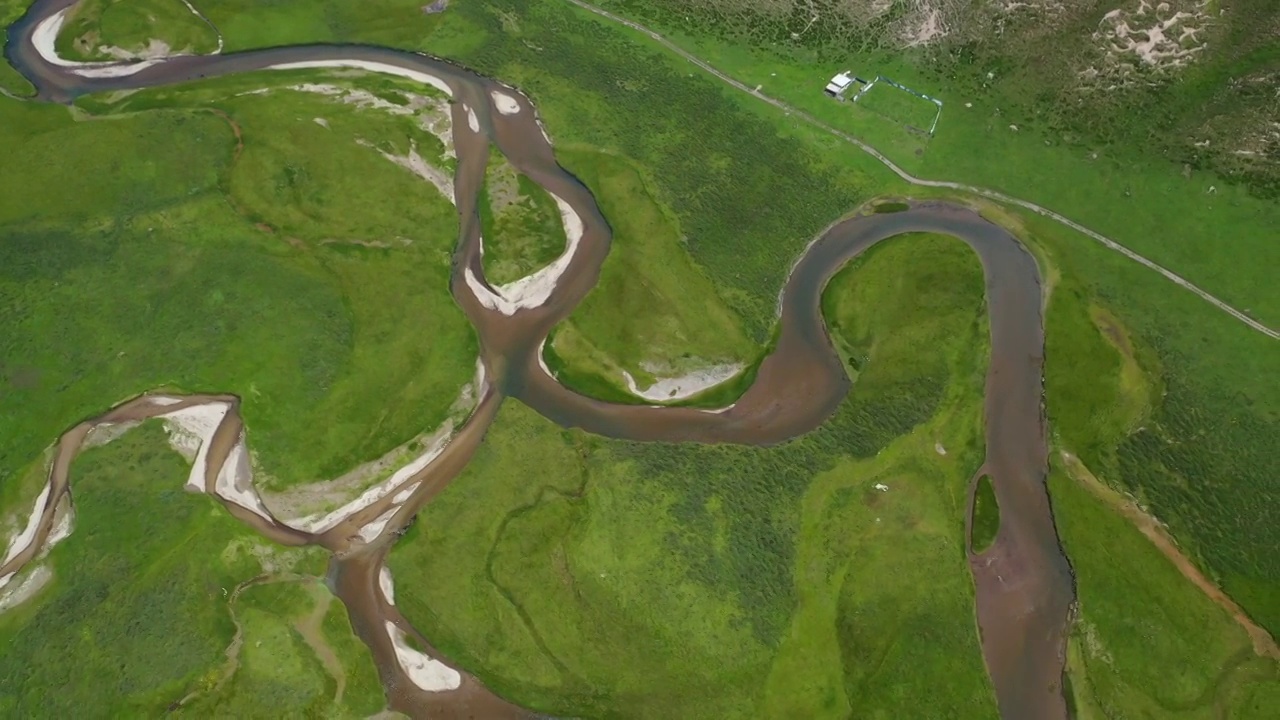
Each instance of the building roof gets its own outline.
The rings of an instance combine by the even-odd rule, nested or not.
[[[841,72],[833,77],[830,82],[826,85],[825,91],[834,95],[842,92],[852,84],[854,78],[845,72]]]

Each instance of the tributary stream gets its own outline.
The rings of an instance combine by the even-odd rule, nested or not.
[[[306,45],[210,56],[181,56],[153,62],[129,74],[85,73],[42,55],[34,38],[43,23],[74,4],[77,0],[40,0],[9,31],[8,58],[38,88],[38,100],[65,103],[86,93],[156,87],[297,63],[345,62],[368,63],[429,75],[446,83],[453,93],[453,122],[458,165],[455,182],[460,228],[451,290],[480,336],[481,354],[488,380],[477,408],[442,453],[415,475],[420,482],[373,543],[352,543],[353,532],[393,505],[377,503],[325,532],[303,532],[219,497],[231,513],[271,540],[289,544],[319,544],[333,551],[330,587],[345,604],[356,632],[372,650],[392,708],[416,717],[526,717],[532,714],[495,695],[463,670],[457,688],[429,692],[410,681],[386,628],[389,621],[414,638],[418,647],[447,665],[379,589],[379,574],[396,533],[467,465],[504,396],[515,397],[557,423],[618,439],[771,445],[804,434],[825,422],[851,387],[820,314],[820,295],[828,279],[849,260],[881,240],[909,232],[936,232],[958,237],[974,249],[984,265],[992,351],[985,387],[986,461],[977,474],[990,474],[1001,511],[996,541],[983,554],[970,553],[982,650],[1004,718],[1067,718],[1063,687],[1066,630],[1074,593],[1072,574],[1058,541],[1046,486],[1047,446],[1042,400],[1044,335],[1040,276],[1032,256],[1006,231],[962,207],[944,203],[914,203],[904,212],[857,216],[836,223],[819,236],[797,262],[780,296],[780,333],[775,349],[764,360],[752,385],[736,403],[724,410],[618,405],[587,398],[562,386],[541,367],[537,355],[550,330],[568,315],[596,284],[611,242],[610,228],[589,190],[558,165],[529,100],[515,90],[446,62],[413,53],[375,47]],[[583,225],[580,241],[546,301],[508,314],[486,306],[472,283],[493,290],[483,279],[478,201],[491,141],[517,169],[572,207]],[[34,542],[0,569],[0,577],[30,562],[50,533],[59,501],[67,491],[70,464],[92,427],[173,413],[178,405],[157,405],[144,396],[73,428],[62,437],[50,473],[51,490]],[[236,397],[183,397],[180,403],[225,402],[231,407],[209,444],[204,487],[209,491],[243,435]]]

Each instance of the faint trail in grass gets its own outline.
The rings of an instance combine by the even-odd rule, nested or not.
[[[340,707],[345,693],[346,683],[345,669],[334,650],[327,641],[322,628],[324,619],[332,603],[333,596],[323,585],[313,581],[311,589],[315,605],[312,612],[296,620],[294,626],[306,643],[315,654],[336,684],[335,693],[332,701],[333,707]]]
[[[958,190],[982,196],[1001,202],[1018,206],[1053,220],[1087,236],[1111,250],[1119,253],[1160,274],[1253,329],[1273,339],[1280,339],[1280,331],[1273,330],[1166,268],[1111,239],[1040,205],[993,190],[954,182],[923,179],[910,174],[868,143],[829,125],[793,106],[750,87],[717,69],[658,33],[638,23],[628,20],[582,0],[565,0],[573,5],[647,35],[652,39],[679,56],[734,88],[751,95],[852,145],[875,158],[903,180],[913,185]]]
[[[569,491],[549,486],[541,488],[534,500],[527,504],[514,508],[503,517],[495,534],[493,543],[486,556],[485,565],[485,578],[495,589],[513,608],[534,641],[542,655],[550,661],[562,675],[586,686],[585,679],[579,676],[559,659],[551,650],[537,628],[532,618],[510,590],[505,587],[495,576],[493,569],[496,552],[510,522],[536,509],[544,500],[548,494],[556,495],[564,499],[580,499],[585,493],[588,473],[584,463],[580,468],[581,479],[577,488]]]
[[[1125,498],[1098,478],[1076,457],[1069,453],[1061,452],[1069,476],[1084,486],[1096,497],[1111,507],[1128,520],[1169,559],[1179,572],[1212,601],[1226,611],[1250,638],[1254,653],[1258,656],[1280,660],[1280,648],[1267,630],[1253,621],[1244,610],[1222,590],[1202,573],[1199,569],[1180,549],[1163,525],[1134,502]]]

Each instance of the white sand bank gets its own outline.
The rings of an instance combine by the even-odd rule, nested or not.
[[[78,75],[85,77],[119,77],[133,74],[162,61],[157,58],[134,63],[104,62],[96,62],[86,63],[71,61],[61,58],[56,52],[56,40],[71,8],[67,8],[43,20],[33,31],[32,40],[34,46],[41,58],[50,64],[65,68]]]
[[[66,508],[56,524],[52,529],[46,539],[44,550],[46,552],[55,545],[70,536],[74,528],[75,512],[68,499],[70,496],[66,495],[63,501],[67,503]]]
[[[455,670],[440,662],[410,647],[405,640],[404,632],[392,622],[386,621],[385,627],[394,647],[399,664],[411,681],[420,689],[430,692],[437,692],[457,689],[461,684],[461,675]]]
[[[280,70],[324,68],[352,68],[402,77],[433,86],[451,97],[453,93],[452,88],[442,79],[434,75],[418,70],[414,70],[390,64],[350,59],[304,61],[278,64],[269,66],[265,69]]]
[[[394,586],[392,577],[388,568],[385,565],[380,568],[379,577],[379,587],[387,603],[395,605],[394,594]]]
[[[362,527],[358,532],[358,536],[366,543],[371,543],[381,534],[397,511],[398,507],[393,506],[382,514],[378,518]]]
[[[20,604],[33,596],[52,579],[53,573],[48,567],[43,565],[38,567],[33,571],[18,585],[0,594],[0,614]],[[0,588],[6,587],[13,574],[0,578]]]
[[[544,338],[540,344],[537,353],[537,359],[540,369],[549,377],[555,378],[554,374],[547,365],[545,360],[544,353],[545,345],[548,339]]]
[[[416,144],[411,143],[410,151],[407,155],[401,156],[379,150],[378,152],[386,159],[408,170],[432,185],[447,199],[456,206],[457,201],[453,179],[448,173],[426,162],[417,151]]]
[[[724,364],[697,370],[682,376],[669,378],[659,378],[653,385],[643,389],[638,387],[630,372],[622,371],[630,393],[639,397],[653,401],[665,401],[686,399],[728,380],[737,375],[745,366],[741,364]]]
[[[44,511],[49,498],[51,489],[50,485],[46,482],[42,491],[38,497],[24,529],[10,541],[4,560],[0,565],[6,564],[29,547],[36,535]]]
[[[513,115],[518,114],[521,110],[519,103],[516,99],[500,91],[494,90],[489,93],[498,112],[504,115]]]
[[[214,402],[180,409],[160,416],[164,420],[170,443],[175,450],[192,459],[193,466],[185,487],[196,492],[204,492],[204,483],[207,466],[207,456],[209,442],[217,428],[223,422],[230,406],[224,402]]]
[[[413,483],[407,486],[393,497],[392,502],[393,504],[398,505],[402,504],[408,500],[421,483]]]
[[[477,117],[473,109],[464,104],[464,108],[467,114],[469,127],[473,133],[478,133],[480,130],[480,125]]]
[[[317,533],[327,531],[354,513],[360,511],[399,489],[409,478],[426,468],[447,446],[452,436],[453,423],[447,423],[432,438],[426,450],[412,461],[398,470],[385,481],[368,489],[359,496],[336,510],[319,517],[312,516],[288,522],[291,527],[304,531]]]
[[[180,403],[182,399],[169,396],[159,395],[146,396],[146,401],[153,405],[162,406],[169,406]]]
[[[584,224],[574,209],[560,197],[551,193],[560,211],[567,239],[566,249],[556,260],[528,276],[491,290],[478,280],[469,267],[464,270],[464,279],[482,306],[509,316],[520,310],[539,307],[547,301],[554,290],[559,279],[570,265],[584,233]]]
[[[249,455],[243,434],[229,453],[215,481],[215,492],[217,496],[234,503],[254,513],[267,520],[272,521],[271,515],[267,510],[252,483],[252,469]]]

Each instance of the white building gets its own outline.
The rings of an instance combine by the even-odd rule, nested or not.
[[[827,94],[834,97],[838,97],[854,82],[854,78],[846,72],[841,72],[833,77],[824,90]]]

